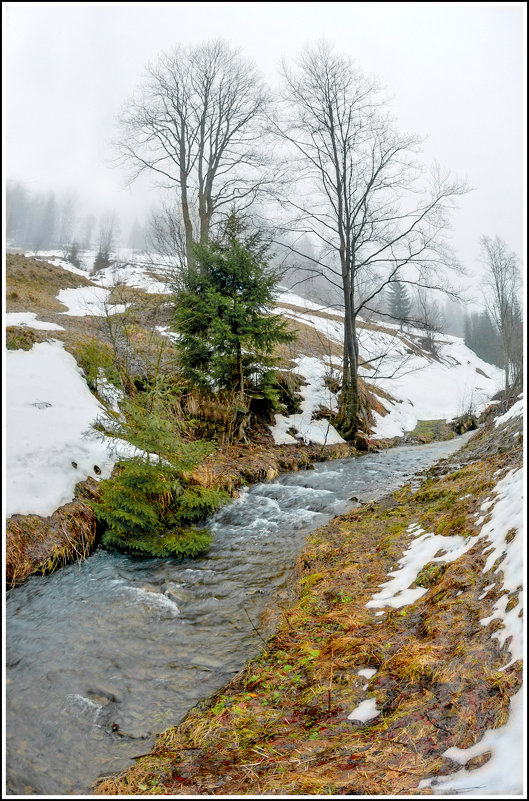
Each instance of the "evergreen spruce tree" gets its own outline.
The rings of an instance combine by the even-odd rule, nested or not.
[[[280,277],[268,265],[266,259],[267,247],[259,233],[246,234],[244,226],[233,213],[228,219],[220,237],[206,245],[194,244],[192,261],[182,279],[182,287],[176,296],[175,329],[179,335],[177,346],[179,350],[181,368],[184,376],[200,389],[211,392],[234,390],[243,406],[256,391],[272,396],[273,368],[278,361],[271,355],[275,344],[292,341],[294,337],[280,317],[271,313],[274,303],[273,293]]]
[[[80,268],[81,264],[79,253],[79,246],[77,242],[73,241],[70,246],[68,250],[67,257],[68,261],[73,265],[78,268]]]
[[[411,302],[406,287],[401,283],[396,281],[389,284],[388,296],[389,312],[394,319],[402,324],[409,319],[411,308]]]
[[[202,441],[187,443],[179,437],[173,426],[169,410],[159,398],[155,401],[156,388],[152,394],[146,393],[142,403],[138,399],[122,401],[122,413],[110,413],[96,427],[107,435],[124,439],[142,451],[120,462],[117,475],[100,482],[101,496],[99,502],[90,503],[97,517],[106,527],[102,537],[102,544],[105,548],[142,556],[171,557],[192,557],[207,550],[212,536],[199,525],[221,504],[229,499],[225,492],[190,484],[188,474],[213,448],[211,444]]]

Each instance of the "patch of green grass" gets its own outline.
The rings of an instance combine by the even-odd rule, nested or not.
[[[6,328],[6,348],[9,350],[14,350],[21,349],[26,351],[31,349],[35,343],[40,341],[38,336],[31,328],[16,327],[15,326]]]
[[[415,437],[427,443],[435,440],[439,440],[443,441],[451,439],[455,437],[455,431],[448,425],[444,419],[434,419],[432,420],[419,420],[416,426],[410,434],[411,437]]]

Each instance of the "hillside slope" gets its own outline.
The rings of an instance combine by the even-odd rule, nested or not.
[[[448,335],[435,335],[434,341],[426,339],[423,331],[408,326],[402,330],[396,325],[360,321],[357,326],[360,349],[360,375],[382,406],[382,411],[373,411],[374,423],[372,435],[376,439],[398,437],[413,430],[420,420],[450,420],[470,411],[479,415],[495,393],[502,388],[504,380],[503,371],[483,361],[465,345],[461,338]],[[343,315],[286,291],[277,296],[277,309],[294,323],[301,335],[296,348],[305,356],[318,359],[320,366],[319,372],[333,377],[339,374],[343,341]],[[335,406],[336,398],[320,379],[318,403],[327,400],[327,406]],[[298,371],[306,378],[314,363],[298,360]],[[289,441],[278,438],[288,429],[288,422],[280,419],[276,441]]]
[[[76,268],[51,251],[38,259],[14,255],[7,256],[7,380],[8,384],[7,515],[51,515],[58,507],[73,500],[76,484],[90,478],[96,480],[109,476],[118,457],[131,451],[124,442],[96,437],[89,427],[107,406],[116,409],[120,394],[100,370],[91,375],[91,361],[115,319],[117,334],[122,335],[124,312],[132,316],[128,328],[135,327],[139,369],[165,341],[164,358],[169,366],[174,355],[169,326],[172,308],[167,279],[152,272],[148,259],[132,261],[125,252],[117,266],[88,277],[86,269]],[[481,361],[455,337],[445,337],[428,351],[420,332],[364,323],[359,326],[365,388],[377,394],[373,413],[375,438],[395,436],[413,429],[418,420],[452,418],[472,405],[477,412],[497,390],[502,380],[501,371]],[[300,444],[338,445],[344,442],[329,422],[329,415],[336,410],[340,376],[343,318],[333,310],[325,309],[294,294],[282,291],[277,296],[277,311],[286,316],[299,339],[280,353],[285,368],[298,377],[300,406],[295,414],[278,416],[270,429],[275,444]],[[368,361],[383,355],[382,370],[374,371]],[[84,268],[89,268],[95,254],[85,254]],[[395,374],[391,380],[379,374]]]

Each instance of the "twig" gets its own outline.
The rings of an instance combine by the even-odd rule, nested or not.
[[[255,632],[263,642],[265,645],[267,644],[263,637],[262,637],[260,633],[253,623],[245,607],[243,607],[245,613],[252,627]]]
[[[425,710],[424,714],[431,724],[435,727],[443,731],[448,734],[452,734],[452,732],[436,722],[430,718],[427,711]]]
[[[329,684],[328,691],[328,711],[330,714],[331,710],[331,695],[332,691],[333,671],[333,650],[331,650],[331,668]]]

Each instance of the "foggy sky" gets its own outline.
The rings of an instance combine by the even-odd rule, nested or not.
[[[453,213],[453,243],[462,262],[476,275],[479,269],[479,236],[499,234],[521,258],[523,246],[524,136],[525,4],[317,3],[202,3],[98,4],[4,3],[4,173],[10,178],[22,180],[30,189],[59,191],[77,187],[79,196],[88,198],[96,215],[113,208],[128,222],[146,213],[156,198],[147,181],[126,189],[124,174],[111,166],[111,140],[116,136],[115,115],[141,79],[145,65],[178,42],[195,43],[221,37],[255,60],[265,79],[273,86],[278,82],[277,68],[282,56],[292,61],[306,43],[314,43],[322,36],[335,43],[336,50],[352,56],[363,71],[377,75],[393,100],[391,108],[401,130],[430,136],[422,151],[428,166],[434,159],[476,188],[459,201],[459,209]]]

